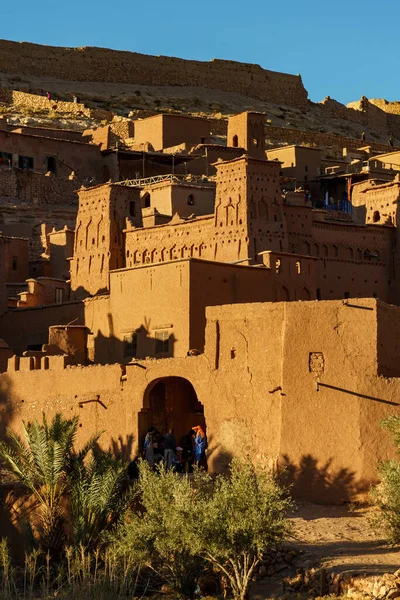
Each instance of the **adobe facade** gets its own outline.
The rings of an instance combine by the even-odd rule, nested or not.
[[[244,112],[231,120],[225,157],[213,163],[215,178],[156,174],[153,180],[139,179],[77,187],[79,200],[75,226],[57,227],[46,221],[38,224],[29,261],[27,240],[12,242],[26,251],[29,277],[13,274],[1,237],[0,310],[5,311],[4,290],[10,284],[19,300],[0,315],[0,370],[0,402],[5,409],[0,424],[18,428],[21,418],[30,419],[59,411],[80,416],[80,442],[103,427],[107,432],[103,439],[106,446],[121,437],[129,443],[132,456],[140,447],[146,427],[156,423],[162,430],[173,425],[179,437],[199,421],[207,428],[209,469],[216,472],[225,468],[231,456],[248,454],[275,469],[286,465],[299,494],[320,501],[338,501],[361,497],[376,477],[376,461],[391,454],[391,439],[378,427],[381,417],[398,412],[400,307],[400,285],[397,233],[398,178],[379,186],[368,182],[354,193],[355,205],[365,216],[313,207],[303,191],[281,193],[281,161],[266,159],[263,133],[264,115]],[[168,153],[142,153],[142,159],[156,155],[160,161],[170,159]],[[119,150],[103,150],[92,144],[97,153],[119,154]]]
[[[102,444],[106,447],[119,440],[135,451],[149,425],[157,418],[164,427],[174,425],[179,436],[201,419],[205,419],[209,441],[208,464],[212,471],[222,471],[232,456],[250,454],[253,459],[273,467],[287,467],[298,495],[323,502],[365,498],[370,484],[376,480],[376,460],[392,456],[391,436],[380,428],[380,418],[399,412],[399,344],[387,341],[400,327],[400,309],[373,299],[355,299],[351,301],[242,304],[207,308],[206,342],[204,354],[179,358],[142,360],[125,365],[115,364],[84,367],[69,365],[66,356],[50,356],[41,359],[30,356],[10,359],[7,373],[0,376],[1,391],[0,402],[8,409],[7,424],[14,428],[19,428],[21,419],[40,418],[43,410],[50,417],[56,412],[79,416],[79,441],[104,428]],[[69,338],[71,351],[82,344],[79,337]]]

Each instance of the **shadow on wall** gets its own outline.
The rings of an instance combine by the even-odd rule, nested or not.
[[[11,423],[13,415],[14,409],[12,398],[12,383],[8,375],[5,373],[0,375],[0,440],[4,440],[6,433],[7,428]]]
[[[110,337],[105,336],[99,329],[94,337],[92,352],[89,348],[89,361],[98,364],[112,364],[117,362],[128,363],[135,358],[142,360],[149,356],[159,358],[170,357],[174,357],[176,339],[173,333],[161,331],[160,332],[154,331],[154,337],[151,336],[149,327],[143,324],[132,331],[125,331],[121,340],[114,335],[112,324],[112,316],[110,313],[109,320]]]
[[[134,453],[135,447],[135,437],[133,434],[126,435],[125,441],[121,435],[117,438],[112,438],[111,440],[109,449],[115,457],[117,459],[121,459],[125,461],[130,462],[135,457]]]
[[[217,441],[213,435],[209,435],[207,440],[208,442],[207,461],[208,471],[214,473],[224,473],[228,469],[231,462],[233,458],[233,454]]]
[[[346,468],[342,468],[336,470],[332,468],[333,458],[331,458],[324,463],[319,463],[318,459],[309,454],[302,457],[298,465],[294,462],[285,454],[280,461],[279,470],[281,483],[291,486],[291,494],[295,497],[314,502],[323,504],[347,502],[361,494],[365,494],[368,490],[370,486],[362,482],[355,480],[355,473]]]

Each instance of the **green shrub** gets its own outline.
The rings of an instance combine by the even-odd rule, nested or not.
[[[200,509],[198,510],[200,529],[197,535],[201,555],[227,578],[231,587],[235,600],[242,600],[246,598],[252,575],[265,550],[282,542],[289,533],[289,523],[285,515],[291,504],[287,494],[267,471],[255,468],[250,461],[233,459],[228,475],[219,475],[214,482],[211,497],[199,499]]]
[[[156,574],[160,581],[166,583],[176,598],[192,598],[201,574],[207,564],[229,583],[235,600],[243,600],[246,596],[253,572],[267,548],[282,542],[290,530],[285,515],[291,504],[284,491],[266,471],[255,468],[250,462],[233,459],[229,473],[214,478],[201,470],[196,470],[191,480],[188,476],[180,476],[162,467],[154,472],[144,462],[140,466],[140,475],[138,489],[143,510],[131,513],[125,523],[120,526],[114,537],[115,549],[129,554]]]
[[[130,554],[137,562],[153,572],[158,581],[165,584],[174,594],[175,598],[192,598],[200,576],[205,566],[205,562],[193,544],[194,534],[196,530],[196,486],[192,486],[188,476],[181,477],[161,467],[153,472],[146,462],[142,461],[139,467],[140,473],[138,489],[142,510],[131,512],[126,521],[119,528],[114,537],[114,547],[117,553],[122,552]],[[195,483],[199,484],[202,477],[199,473]]]
[[[107,453],[94,453],[100,434],[93,436],[79,452],[74,447],[78,425],[78,416],[67,420],[57,413],[49,425],[44,414],[42,422],[23,423],[23,436],[8,431],[9,442],[0,442],[0,459],[3,465],[3,480],[20,485],[24,499],[33,502],[33,508],[25,515],[23,501],[21,509],[21,517],[25,520],[32,538],[45,553],[49,552],[53,559],[62,553],[66,542],[91,548],[96,546],[103,531],[116,522],[125,509],[129,496],[121,492],[126,466]],[[66,539],[65,524],[70,519],[72,527],[69,540]]]
[[[400,462],[398,458],[378,463],[378,470],[381,481],[372,491],[372,499],[380,509],[379,520],[385,530],[388,541],[395,543],[400,542]],[[382,421],[382,426],[389,430],[393,437],[393,440],[398,453],[400,455],[400,417],[394,415]]]

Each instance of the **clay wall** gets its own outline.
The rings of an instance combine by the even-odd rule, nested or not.
[[[55,277],[65,279],[69,279],[70,273],[70,264],[68,259],[73,257],[74,239],[74,232],[66,227],[63,229],[58,231],[54,230],[48,234],[51,271],[52,277]]]
[[[210,144],[205,146],[200,145],[192,149],[191,155],[200,155],[194,158],[192,157],[184,164],[178,165],[175,169],[175,173],[189,173],[195,175],[213,176],[217,173],[215,163],[220,160],[230,160],[244,155],[246,151],[242,148],[229,148],[225,146],[213,145]]]
[[[377,457],[384,459],[394,451],[389,435],[380,428],[380,418],[396,412],[398,405],[396,393],[399,382],[377,377],[377,311],[374,301],[357,299],[350,304],[335,302],[318,302],[307,306],[306,312],[292,303],[287,305],[282,384],[285,408],[282,412],[281,463],[289,468],[295,483],[294,492],[321,502],[328,496],[345,497],[350,491],[355,495],[368,493],[370,484],[376,477]],[[328,471],[322,481],[318,475],[325,467]],[[296,338],[296,345],[290,342]]]
[[[76,297],[91,295],[108,290],[110,270],[117,269],[124,266],[125,255],[124,251],[125,241],[123,231],[126,218],[131,219],[132,224],[141,227],[140,189],[114,184],[106,184],[91,188],[83,189],[79,191],[79,208],[75,233],[75,241],[74,254],[71,263],[71,289]]]
[[[80,181],[94,178],[98,181],[102,181],[102,167],[107,165],[111,171],[113,178],[118,179],[118,174],[113,165],[113,160],[102,156],[98,146],[68,140],[64,140],[10,132],[6,133],[0,130],[0,151],[13,154],[13,166],[19,167],[18,156],[29,157],[33,159],[33,168],[39,172],[46,173],[49,169],[49,158],[53,161],[57,175],[61,177],[68,177],[73,170]]]
[[[126,372],[118,365],[66,368],[62,357],[49,357],[48,369],[30,370],[31,363],[22,361],[17,371],[10,370],[0,378],[3,397],[8,399],[8,424],[18,431],[22,418],[40,418],[43,410],[50,419],[57,411],[69,415],[78,414],[80,423],[78,442],[82,443],[98,430],[107,429],[101,440],[102,447],[108,447],[114,439],[131,440],[132,457],[145,423],[151,420],[149,394],[156,382],[179,376],[192,383],[198,399],[203,404],[209,444],[208,459],[210,471],[222,470],[232,456],[250,454],[254,459],[270,466],[283,465],[293,482],[295,493],[314,501],[331,502],[365,498],[370,484],[376,480],[376,461],[394,455],[390,434],[380,428],[380,419],[398,411],[399,380],[379,377],[378,345],[386,333],[379,333],[380,301],[358,299],[351,304],[342,301],[330,302],[274,303],[211,307],[207,309],[206,352],[204,356],[145,361],[141,361],[142,368],[126,365]],[[392,319],[400,319],[398,308],[393,310]]]
[[[196,185],[188,183],[175,183],[165,182],[144,188],[142,195],[142,206],[144,198],[151,203],[149,205],[163,215],[173,215],[177,213],[182,217],[187,217],[191,215],[206,215],[213,214],[214,210],[215,194],[215,186],[211,185]]]
[[[16,354],[21,355],[26,349],[38,349],[48,341],[48,330],[51,325],[60,324],[67,324],[73,321],[76,324],[84,324],[84,310],[83,303],[77,302],[67,302],[67,303],[50,306],[29,308],[25,309],[11,310],[4,314],[0,319],[0,325],[1,337],[6,341]]]
[[[365,205],[365,222],[369,224],[375,223],[381,225],[393,225],[397,227],[399,225],[398,206],[398,200],[400,196],[400,189],[399,180],[385,184],[370,186],[358,194],[358,200],[359,206]]]
[[[164,356],[185,356],[190,348],[189,339],[189,316],[190,312],[189,289],[190,265],[188,261],[179,261],[172,263],[115,271],[110,276],[110,307],[113,320],[114,336],[118,338],[119,344],[116,354],[121,361],[124,357],[123,338],[137,332],[137,357],[142,359],[148,356],[157,356],[156,336],[160,333],[168,335],[168,349],[164,352]]]
[[[265,114],[261,113],[245,112],[228,118],[227,146],[244,148],[249,157],[261,159],[265,159]]]
[[[267,150],[266,154],[268,160],[277,160],[281,162],[281,172],[283,176],[292,177],[296,178],[296,183],[303,185],[315,180],[321,173],[321,150],[316,148],[312,148],[297,146],[283,146],[285,147]]]
[[[110,125],[105,126],[94,129],[89,129],[85,130],[82,134],[82,140],[86,143],[92,143],[99,146],[101,150],[105,150],[110,147]]]
[[[191,261],[190,286],[191,309],[190,314],[190,347],[203,351],[206,320],[207,306],[247,303],[272,302],[287,300],[308,300],[315,298],[316,282],[315,260],[307,257],[281,253],[268,252],[263,256],[265,268],[256,268],[243,265],[231,265],[205,261]],[[237,345],[233,344],[234,350]]]
[[[34,135],[48,138],[61,139],[65,139],[71,141],[75,141],[82,142],[82,132],[73,130],[61,129],[48,128],[44,127],[26,126],[15,126],[9,125],[8,129],[16,133],[23,133],[29,135]]]
[[[5,270],[4,274],[6,283],[20,283],[25,281],[29,276],[29,244],[28,239],[24,238],[9,237],[5,238],[3,247],[4,249],[3,257]]]
[[[258,253],[265,250],[284,252],[288,250],[288,243],[286,223],[284,217],[279,177],[280,165],[274,161],[249,160],[245,161],[238,159],[227,164],[226,172],[228,187],[228,193],[232,194],[233,203],[237,197],[240,205],[243,203],[240,191],[240,184],[236,183],[236,176],[239,181],[242,174],[245,184],[246,190],[245,201],[247,214],[248,232],[244,233],[248,241],[247,256],[253,257],[254,262],[261,262]],[[226,209],[226,230],[230,230],[232,226],[232,202],[230,198]],[[216,205],[216,220],[220,226],[224,216],[218,214],[218,194],[217,192]],[[229,168],[244,163],[247,169],[242,169],[242,173],[236,174],[234,169]],[[217,185],[217,191],[220,190],[220,197],[223,204],[224,185]],[[238,258],[243,258],[240,252]]]
[[[42,173],[34,171],[28,171],[12,167],[0,166],[0,196],[18,199],[25,202],[30,202],[37,205],[49,204],[54,205],[65,205],[69,204],[77,206],[78,202],[77,189],[80,183],[69,179],[60,177],[46,176]]]
[[[395,171],[400,171],[400,151],[391,152],[377,155],[370,159],[369,158],[369,164],[375,165],[373,166],[378,169],[380,168],[383,169],[392,169]]]
[[[19,43],[4,40],[0,41],[0,54],[3,58],[2,71],[9,73],[51,77],[71,81],[98,81],[147,85],[201,86],[239,93],[262,100],[286,104],[303,108],[307,107],[307,93],[303,86],[301,77],[265,70],[258,65],[215,59],[209,62],[194,61],[162,56],[158,57],[99,48],[68,48],[43,46],[27,43]]]
[[[212,260],[214,255],[214,249],[211,242],[214,228],[214,216],[206,216],[187,221],[174,219],[168,224],[140,229],[127,229],[125,235],[126,267],[131,267],[135,265],[173,260],[189,257]],[[207,244],[204,240],[210,240]]]
[[[196,144],[209,142],[210,134],[210,123],[207,119],[173,115],[162,115],[163,141],[163,148],[174,146],[183,142],[190,144]]]
[[[398,360],[400,349],[400,322],[398,318],[399,311],[398,307],[382,303],[378,303],[378,337],[377,342],[378,364],[378,374],[387,378],[400,377],[400,364]]]
[[[353,297],[378,297],[388,302],[392,298],[390,287],[393,267],[392,258],[392,250],[394,238],[393,229],[373,226],[368,227],[355,225],[350,222],[336,223],[325,221],[318,216],[318,212],[306,207],[285,206],[285,211],[291,252],[313,256],[319,259],[317,266],[317,286],[319,299],[331,299]]]
[[[365,143],[358,139],[341,136],[336,134],[319,132],[306,131],[295,129],[285,128],[268,125],[265,130],[266,140],[272,148],[278,144],[288,144],[303,145],[310,144],[317,147],[322,146],[334,147],[341,151],[345,147],[355,150]],[[385,144],[373,142],[373,148],[378,152],[388,152],[391,148],[390,144]]]
[[[115,334],[114,321],[115,315],[112,314],[110,304],[110,296],[106,294],[87,298],[83,301],[84,311],[84,317],[83,321],[87,328],[87,354],[89,363],[110,364],[115,362],[115,356],[119,353],[119,357],[121,354],[120,341]]]
[[[69,284],[64,280],[51,277],[39,277],[36,279],[27,279],[28,290],[20,295],[20,299],[16,305],[20,308],[25,308],[39,306],[45,306],[55,304],[60,304],[69,300]]]
[[[135,144],[144,144],[149,142],[155,151],[159,151],[185,142],[191,144],[199,144],[209,141],[210,133],[210,124],[208,120],[199,118],[195,118],[178,115],[164,115],[158,115],[141,120],[134,121],[134,132]]]

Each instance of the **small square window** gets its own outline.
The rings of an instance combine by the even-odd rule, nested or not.
[[[155,354],[168,354],[169,352],[169,332],[167,331],[160,331],[155,333]]]

